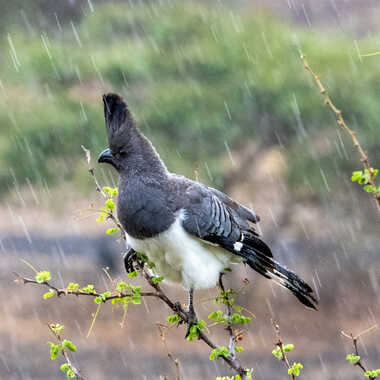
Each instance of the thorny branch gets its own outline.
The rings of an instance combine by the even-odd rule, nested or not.
[[[66,362],[69,366],[72,371],[74,372],[76,379],[81,380],[85,380],[83,376],[81,375],[79,370],[72,364],[70,357],[66,349],[67,348],[62,348],[61,352],[64,357]],[[62,345],[63,341],[59,333],[58,333],[48,324],[49,329],[59,342],[60,344],[61,342]]]
[[[373,168],[370,163],[368,156],[360,144],[358,140],[354,131],[348,127],[342,115],[342,111],[335,106],[328,94],[318,75],[313,71],[309,65],[305,55],[301,51],[300,57],[303,62],[305,70],[311,74],[315,81],[324,99],[325,104],[332,110],[335,115],[338,126],[342,128],[351,138],[355,147],[359,153],[363,164],[364,168],[368,170],[369,174],[369,178],[368,183],[375,187],[375,173]],[[373,192],[373,195],[376,202],[379,213],[380,213],[380,194],[376,192]]]
[[[290,367],[291,368],[290,364],[283,347],[283,344],[280,333],[280,328],[278,324],[272,319],[272,323],[276,336],[278,340],[275,345],[276,346],[280,349],[282,355],[281,359],[284,363],[289,371]],[[296,377],[293,373],[291,374],[292,380],[294,380],[296,379]]]
[[[371,327],[361,332],[357,335],[355,336],[351,333],[347,333],[343,331],[341,331],[342,336],[346,337],[352,341],[354,347],[355,355],[360,358],[354,365],[357,366],[366,374],[367,370],[362,362],[360,357],[357,342],[358,344],[358,339],[364,335],[369,333],[376,329],[378,327],[377,324],[376,324]],[[369,376],[369,380],[373,380],[377,378],[377,376],[373,377]]]

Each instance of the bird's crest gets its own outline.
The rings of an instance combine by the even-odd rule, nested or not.
[[[127,105],[121,96],[116,94],[111,93],[103,95],[104,111],[104,115],[106,123],[108,139],[110,140],[116,135],[120,136],[120,135],[134,127],[134,124],[132,116],[129,111]]]

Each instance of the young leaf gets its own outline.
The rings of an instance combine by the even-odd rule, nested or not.
[[[79,289],[79,284],[71,282],[70,282],[68,286],[67,285],[67,290],[74,291],[80,290]]]
[[[51,278],[50,272],[46,271],[41,271],[36,274],[35,278],[38,283],[43,283],[49,281]]]
[[[348,354],[346,357],[346,360],[350,363],[354,365],[358,362],[359,362],[360,358],[360,356],[352,354]]]
[[[48,342],[48,343],[50,346],[50,354],[51,360],[56,360],[57,357],[59,353],[62,349],[62,347],[61,345],[57,345],[51,342]]]
[[[106,234],[110,235],[113,234],[117,233],[119,230],[119,228],[117,227],[112,227],[114,228],[110,228],[106,230]]]
[[[47,299],[53,297],[55,295],[55,291],[52,289],[51,289],[43,295],[43,299]]]
[[[112,199],[108,199],[105,201],[105,205],[108,210],[114,210],[116,207],[114,201]]]
[[[294,345],[292,344],[286,344],[288,345],[284,345],[283,348],[284,352],[290,352],[294,349]]]
[[[64,325],[57,323],[55,324],[50,324],[49,326],[53,332],[57,335],[59,335],[62,331],[63,333],[64,327]]]
[[[280,347],[276,347],[273,351],[272,349],[272,353],[277,359],[282,360],[283,357],[282,354]]]
[[[303,369],[303,365],[300,363],[293,363],[293,365],[288,370],[288,374],[291,375],[299,376],[300,374],[301,369]]]
[[[181,317],[178,315],[170,315],[172,316],[168,316],[167,319],[169,323],[173,323],[173,324],[181,321]]]
[[[71,351],[75,352],[76,350],[76,346],[69,340],[66,339],[62,341],[62,346],[70,350]]]

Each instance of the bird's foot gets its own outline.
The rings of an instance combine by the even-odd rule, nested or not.
[[[174,303],[174,311],[178,314],[183,311],[181,303],[178,301]]]
[[[134,249],[129,247],[127,251],[123,254],[123,258],[126,272],[129,273],[136,271],[136,263],[138,259],[137,253]]]
[[[198,321],[197,315],[196,314],[193,307],[189,307],[189,311],[188,309],[187,314],[188,319],[187,320],[188,328],[185,337],[186,340],[189,337],[192,332],[192,327],[196,326]]]

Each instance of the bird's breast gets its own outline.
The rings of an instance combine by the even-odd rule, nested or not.
[[[129,185],[122,187],[120,184],[119,189],[118,204],[117,208],[119,220],[129,236],[138,239],[145,239],[154,237],[168,229],[174,221],[174,214],[168,206],[164,192],[159,189],[151,189],[150,187],[138,185],[134,186]]]
[[[155,264],[154,271],[157,275],[164,277],[165,281],[173,283],[180,283],[186,288],[209,288],[215,286],[218,280],[220,274],[231,262],[231,255],[219,247],[212,246],[195,237],[187,233],[182,226],[182,214],[177,214],[175,221],[170,225],[168,229],[153,237],[142,239],[127,235],[127,243],[136,251],[146,254],[150,260]]]

